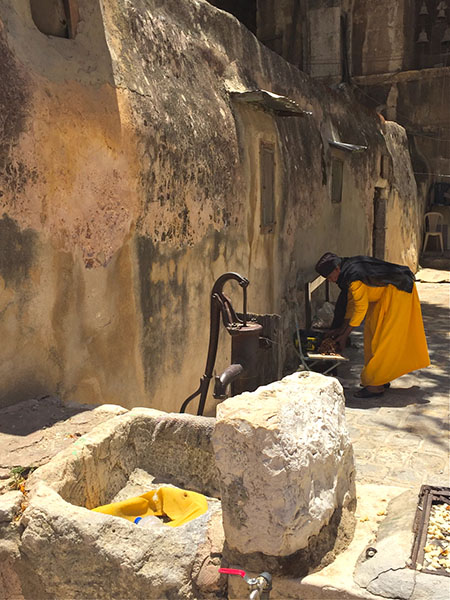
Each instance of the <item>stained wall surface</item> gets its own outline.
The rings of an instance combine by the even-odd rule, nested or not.
[[[395,142],[387,147],[380,121],[344,91],[323,87],[265,47],[236,19],[201,0],[70,0],[79,17],[72,38],[46,35],[36,27],[28,0],[4,0],[0,6],[0,205],[0,335],[4,341],[0,349],[1,405],[55,392],[67,400],[153,407],[174,412],[196,387],[204,370],[209,330],[209,293],[216,278],[227,270],[238,271],[250,280],[248,306],[251,313],[280,313],[288,346],[296,312],[302,323],[303,284],[314,277],[313,264],[326,249],[344,254],[371,253],[374,199],[381,154],[396,154]],[[264,89],[291,98],[311,116],[282,116],[231,99],[230,92]],[[261,227],[260,143],[273,144],[275,222],[269,229]],[[343,187],[341,203],[331,202],[331,139],[367,147],[362,153],[342,152]],[[229,362],[229,338],[222,333],[217,372]],[[239,309],[242,294],[230,284],[226,291]]]
[[[435,193],[436,188],[448,188],[450,180],[450,122],[448,106],[450,63],[450,10],[446,3],[439,0],[401,0],[397,2],[382,0],[375,5],[367,0],[355,2],[352,11],[351,52],[353,84],[359,88],[361,101],[387,118],[401,124],[407,132],[414,173],[418,189],[418,206],[410,205],[400,227],[404,230],[407,226],[413,227],[415,219],[411,220],[410,215],[418,210],[420,214],[420,227],[415,226],[415,236],[421,241],[423,228],[423,214],[428,210],[442,210],[437,204],[442,204],[442,198],[438,199]],[[450,223],[445,218],[443,234],[446,238]],[[399,216],[395,209],[392,218],[399,220]]]

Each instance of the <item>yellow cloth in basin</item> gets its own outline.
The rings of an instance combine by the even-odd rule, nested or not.
[[[92,509],[94,511],[115,516],[121,517],[133,522],[136,517],[144,517],[150,515],[161,516],[166,516],[171,520],[165,524],[172,527],[176,527],[184,524],[205,513],[208,507],[206,499],[203,495],[195,492],[169,487],[162,487],[158,489],[150,491],[140,496],[131,498],[126,500],[105,505]]]

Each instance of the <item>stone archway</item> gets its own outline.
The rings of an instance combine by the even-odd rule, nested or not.
[[[51,36],[66,38],[74,38],[76,34],[76,28],[78,21],[78,11],[77,0],[30,0],[31,15],[36,26],[42,33]]]

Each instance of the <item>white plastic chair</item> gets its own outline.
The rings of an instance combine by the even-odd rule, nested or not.
[[[430,237],[438,237],[440,244],[442,255],[444,252],[444,248],[442,231],[443,219],[443,215],[438,212],[428,212],[424,214],[425,232],[425,236],[424,241],[423,248],[422,252],[425,253],[426,246]]]

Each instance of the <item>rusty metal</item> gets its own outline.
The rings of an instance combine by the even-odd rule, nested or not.
[[[413,530],[415,535],[413,545],[411,557],[411,568],[416,569],[418,564],[423,566],[431,508],[433,504],[450,504],[450,488],[426,485],[422,485],[419,494],[419,499],[413,526]],[[421,572],[444,576],[450,576],[450,574],[444,568],[434,570],[421,568]]]
[[[235,379],[231,383],[231,387],[232,395],[236,395],[246,391],[254,391],[258,386],[258,360],[260,344],[260,336],[263,329],[262,325],[255,322],[251,322],[235,331],[231,331],[232,340],[231,362],[234,364],[239,364],[243,366],[243,372]]]
[[[259,336],[262,330],[262,326],[253,322],[249,322],[247,312],[247,288],[249,284],[249,280],[235,272],[227,272],[217,279],[211,291],[210,308],[210,336],[205,371],[200,381],[199,388],[185,400],[179,411],[183,414],[190,403],[195,397],[200,396],[197,414],[202,416],[204,409],[210,381],[212,377],[217,354],[220,324],[220,317],[222,317],[223,325],[232,337],[232,364],[216,379],[214,396],[222,400],[226,395],[226,389],[231,384],[233,395],[242,391],[251,391],[256,388],[256,366],[258,358]],[[224,285],[231,280],[237,281],[243,290],[243,308],[242,319],[238,317],[229,299],[223,292]]]

